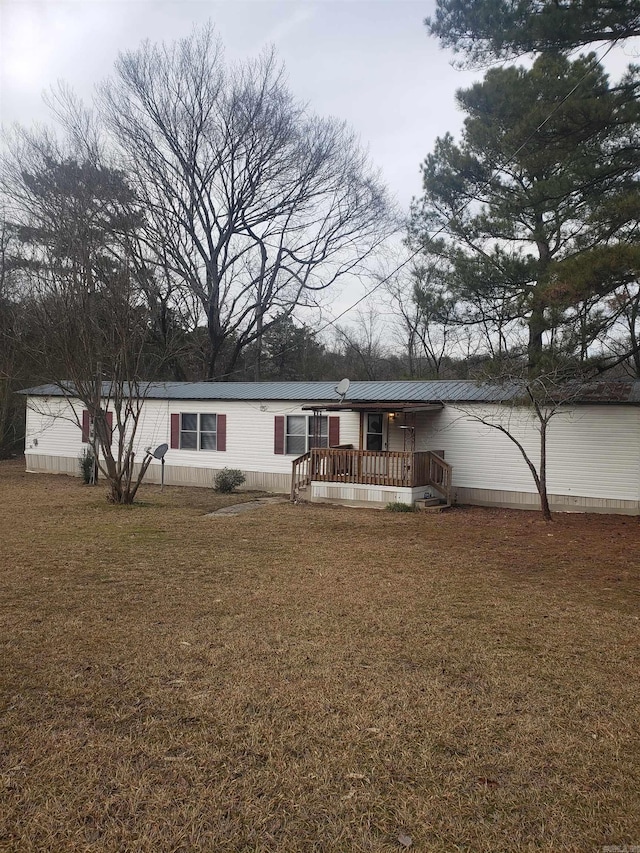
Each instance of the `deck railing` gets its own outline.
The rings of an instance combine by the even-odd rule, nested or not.
[[[316,448],[293,460],[291,496],[293,500],[299,491],[312,481],[405,487],[433,486],[444,494],[449,504],[451,492],[451,467],[437,454],[431,451],[414,452],[408,451],[372,451],[337,448]]]
[[[311,482],[310,473],[310,463],[311,453],[308,452],[292,460],[292,473],[290,497],[293,502],[296,498],[300,489],[305,488]]]
[[[451,505],[452,481],[452,466],[445,462],[443,458],[438,454],[434,452],[428,452],[427,457],[428,469],[427,474],[428,484],[439,490],[444,496],[448,505]]]

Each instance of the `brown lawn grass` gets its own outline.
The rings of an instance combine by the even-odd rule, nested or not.
[[[639,628],[639,527],[636,518],[573,515],[545,525],[535,513],[471,509],[433,515],[282,504],[235,517],[204,517],[226,501],[205,490],[143,488],[141,506],[108,507],[101,493],[66,477],[25,475],[19,463],[1,463],[0,468],[1,519],[1,616],[0,849],[10,851],[394,851],[410,838],[416,851],[591,851],[606,845],[640,845]]]

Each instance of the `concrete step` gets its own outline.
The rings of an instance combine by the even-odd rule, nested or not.
[[[445,500],[440,498],[430,498],[428,499],[422,499],[415,501],[415,506],[420,511],[426,511],[437,512],[441,511],[449,506]]]

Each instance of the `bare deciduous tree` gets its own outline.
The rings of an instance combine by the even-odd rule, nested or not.
[[[101,88],[101,111],[148,213],[146,249],[166,271],[185,298],[195,299],[209,332],[207,379],[230,374],[244,348],[256,341],[256,378],[260,378],[260,342],[266,329],[301,305],[312,304],[318,292],[358,269],[392,227],[385,192],[353,134],[340,122],[316,117],[294,100],[286,87],[283,72],[272,52],[241,66],[227,68],[211,28],[205,28],[172,45],[144,43],[139,50],[121,54],[116,64],[116,75]]]
[[[41,371],[41,378],[52,382],[70,404],[54,415],[69,418],[82,428],[82,412],[73,403],[79,400],[92,421],[90,441],[98,467],[108,482],[111,502],[132,503],[150,461],[147,457],[134,466],[134,442],[147,386],[141,379],[146,345],[150,332],[150,318],[127,253],[132,235],[142,222],[141,208],[123,175],[96,162],[74,160],[74,151],[58,147],[51,136],[17,131],[12,154],[3,161],[2,180],[15,233],[21,244],[18,260],[24,286],[23,305],[29,313],[30,344]]]
[[[365,380],[379,380],[387,377],[389,353],[383,340],[385,333],[385,327],[381,319],[377,305],[370,301],[360,307],[349,325],[335,325],[336,348],[342,356],[343,370],[352,378],[361,378]]]
[[[412,264],[407,273],[390,277],[386,287],[393,309],[398,313],[407,354],[409,373],[412,377],[440,378],[445,365],[453,361],[471,357],[479,348],[460,313],[460,306],[441,281],[439,265],[422,262]]]
[[[587,387],[586,379],[580,379],[574,371],[565,374],[558,370],[533,378],[526,378],[515,376],[503,376],[501,380],[504,390],[504,402],[498,405],[490,412],[479,413],[475,407],[455,406],[464,416],[501,433],[517,448],[532,476],[539,496],[542,515],[545,521],[552,521],[552,517],[547,488],[548,438],[550,423],[583,395]],[[530,413],[539,437],[539,450],[537,458],[528,450],[522,437],[522,411]]]

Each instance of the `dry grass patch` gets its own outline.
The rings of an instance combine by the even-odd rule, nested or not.
[[[474,509],[439,515],[402,515],[327,507],[278,505],[235,517],[204,517],[207,512],[239,499],[201,489],[143,488],[141,506],[112,507],[75,479],[23,474],[18,464],[0,464],[3,517],[0,575],[2,730],[0,738],[0,848],[12,851],[390,851],[403,849],[398,837],[419,851],[588,851],[609,844],[640,844],[640,745],[638,737],[638,523],[635,519],[566,515],[548,527],[535,514]]]

